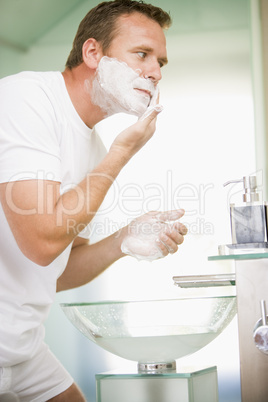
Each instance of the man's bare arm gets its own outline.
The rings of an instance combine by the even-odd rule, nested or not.
[[[11,229],[19,247],[26,257],[38,264],[44,266],[49,265],[74,239],[82,228],[89,223],[99,208],[113,181],[125,165],[131,158],[152,136],[155,130],[157,111],[153,111],[146,119],[139,121],[118,135],[105,158],[92,172],[87,175],[83,181],[74,188],[61,195],[59,183],[51,181],[30,180],[5,183],[0,185],[0,197],[3,208]],[[73,223],[70,229],[70,219]]]
[[[94,244],[90,245],[87,240],[77,237],[74,242],[66,269],[58,280],[57,285],[57,291],[65,290],[81,286],[89,282],[100,274],[113,263],[125,255],[121,250],[121,245],[124,238],[129,235],[131,223],[110,236]],[[163,257],[178,250],[178,245],[183,243],[185,234],[187,233],[187,228],[177,220],[167,231],[164,229],[158,234],[160,242],[159,247]],[[140,223],[144,222],[148,231],[147,217],[155,213],[150,212],[138,218]],[[182,215],[182,211],[173,211],[173,215],[179,217]],[[160,216],[163,216],[168,213],[164,213]]]
[[[113,263],[123,256],[120,246],[121,244],[121,237],[118,232],[96,243],[91,245],[88,240],[77,237],[74,242],[68,263],[64,272],[59,278],[57,282],[57,292],[81,286],[91,281],[99,275]]]

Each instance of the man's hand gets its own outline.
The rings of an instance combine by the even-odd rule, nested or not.
[[[150,261],[161,258],[169,254],[173,254],[178,250],[178,246],[184,241],[184,236],[187,232],[187,227],[178,221],[184,214],[184,210],[179,210],[164,212],[150,212],[132,221],[125,229],[125,237],[122,242],[121,249],[124,254],[130,255],[140,260],[148,260]]]
[[[151,108],[148,108],[144,115],[135,123],[120,133],[116,138],[111,146],[110,151],[118,151],[124,157],[128,160],[142,148],[153,135],[155,131],[156,127],[156,120],[158,115],[163,109],[161,105],[157,105]]]
[[[100,241],[90,245],[86,240],[77,238],[74,242],[71,254],[66,269],[58,280],[57,287],[58,291],[65,290],[80,286],[89,282],[101,273],[113,263],[127,254],[140,259],[151,261],[155,259],[161,258],[178,250],[178,246],[183,242],[184,236],[187,232],[186,227],[178,221],[184,214],[184,210],[176,210],[165,212],[150,212],[134,220],[127,226]]]

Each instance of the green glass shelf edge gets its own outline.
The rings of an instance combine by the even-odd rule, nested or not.
[[[239,254],[222,255],[210,256],[208,257],[208,261],[212,261],[229,260],[244,260],[261,259],[268,258],[268,252],[263,252],[261,253],[257,253]]]
[[[95,374],[95,380],[113,379],[112,378],[118,379],[144,378],[148,379],[148,377],[155,378],[190,378],[198,375],[207,373],[217,371],[217,366],[212,366],[210,367],[200,368],[182,371],[158,372],[135,372],[121,373],[117,371],[113,371],[102,373]]]

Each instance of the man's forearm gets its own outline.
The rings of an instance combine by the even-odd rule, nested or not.
[[[124,255],[121,250],[121,237],[123,233],[119,231],[108,237],[92,245],[84,244],[74,247],[71,252],[67,267],[57,282],[57,291],[67,290],[81,286],[91,281],[99,275],[113,263]],[[122,231],[126,230],[125,227]]]
[[[84,180],[74,188],[61,195],[59,191],[59,183],[50,181],[41,181],[35,180],[11,182],[0,185],[1,192],[1,202],[6,216],[14,236],[22,252],[31,260],[42,266],[49,265],[74,239],[85,226],[91,221],[101,204],[110,187],[127,160],[118,153],[110,151],[96,169],[87,175]]]
[[[131,158],[151,137],[155,130],[156,117],[159,112],[155,110],[143,120],[139,120],[118,135],[112,145],[109,152],[99,165],[90,173],[77,186],[61,195],[59,182],[33,180],[4,183],[0,187],[1,203],[13,234],[20,249],[26,257],[39,265],[45,266],[50,264],[74,239],[83,228],[90,222],[97,211],[113,182],[125,165]],[[73,224],[69,225],[70,219]]]
[[[109,152],[100,164],[90,173],[86,176],[84,180],[73,189],[63,194],[59,199],[55,207],[55,214],[58,220],[61,220],[62,232],[72,239],[77,236],[83,225],[87,225],[92,219],[98,210],[109,189],[120,172],[128,160],[116,152]],[[72,219],[75,223],[72,227],[73,233],[68,230],[68,219]]]

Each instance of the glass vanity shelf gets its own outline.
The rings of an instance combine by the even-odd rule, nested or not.
[[[247,245],[245,247],[233,245],[222,245],[218,247],[219,255],[209,256],[208,259],[209,261],[222,260],[246,260],[253,259],[268,258],[268,250],[267,243],[263,244],[259,244],[258,247],[251,247]]]

